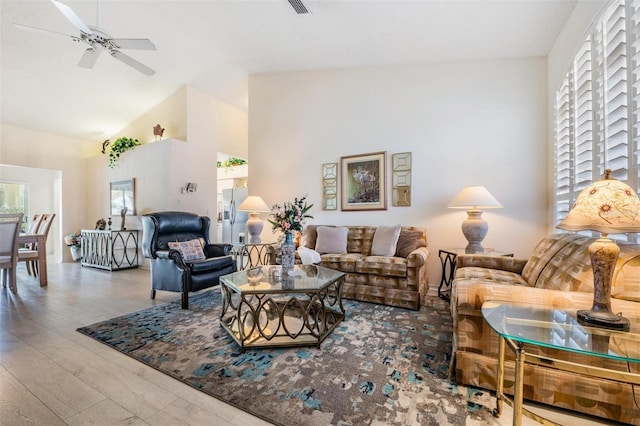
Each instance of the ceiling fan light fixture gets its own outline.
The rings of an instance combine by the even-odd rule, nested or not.
[[[13,24],[20,28],[32,31],[37,31],[69,37],[76,42],[82,42],[89,46],[84,52],[78,64],[79,67],[86,68],[92,68],[96,62],[98,57],[102,51],[109,51],[112,56],[129,66],[148,76],[155,74],[155,71],[138,61],[119,51],[119,49],[156,50],[155,45],[148,39],[115,39],[99,27],[86,25],[78,15],[67,5],[57,0],[50,0],[54,5],[79,32],[79,36],[73,35],[65,34],[39,28],[18,24]],[[99,22],[98,15],[95,23]]]

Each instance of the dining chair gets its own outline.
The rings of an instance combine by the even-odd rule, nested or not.
[[[37,234],[39,228],[43,218],[43,214],[34,214],[31,220],[28,224],[26,230],[26,234]],[[35,243],[29,243],[25,244],[20,244],[19,251],[24,249],[33,250],[35,249]]]
[[[19,231],[22,223],[23,213],[17,213],[13,214],[0,214],[0,269],[2,272],[2,285],[4,289],[9,282],[9,287],[13,293],[17,293],[16,271],[18,254],[18,245],[17,243]]]
[[[40,214],[34,214],[31,220],[28,224],[26,231],[27,234],[37,234],[44,215]],[[25,244],[21,244],[18,249],[19,253],[29,251],[36,250],[36,243],[27,243]],[[31,266],[28,261],[26,264],[28,274],[32,276]]]
[[[34,214],[32,218],[27,227],[26,233],[29,234],[36,234],[42,222],[44,215],[42,214]]]
[[[30,275],[38,276],[38,270],[39,266],[38,261],[38,250],[41,249],[46,250],[46,247],[37,247],[37,244],[33,244],[33,248],[23,248],[18,251],[18,262],[24,262],[28,273]],[[55,218],[56,214],[41,214],[40,222],[35,234],[45,234],[45,243],[54,218]]]

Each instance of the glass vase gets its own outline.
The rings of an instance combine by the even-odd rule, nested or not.
[[[284,240],[281,246],[281,262],[283,270],[291,270],[294,268],[295,258],[295,245],[294,245],[291,233],[287,232],[285,236]]]

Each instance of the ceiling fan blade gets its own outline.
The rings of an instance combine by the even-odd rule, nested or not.
[[[86,49],[79,62],[77,66],[84,68],[93,68],[99,56],[100,52],[97,51],[91,48]]]
[[[40,28],[30,26],[16,23],[12,24],[17,28],[24,30],[36,32],[39,32],[51,34],[67,37],[71,37],[73,39],[77,41],[81,41],[80,40],[79,38],[72,35],[67,34],[48,30]]]
[[[148,76],[155,74],[155,71],[145,65],[125,54],[116,50],[112,50],[110,53],[113,57],[134,68],[144,74]]]
[[[151,40],[147,39],[142,39],[120,38],[110,40],[121,49],[149,50],[156,50],[156,46]]]
[[[52,2],[69,21],[77,28],[81,31],[88,34],[92,34],[91,30],[78,16],[70,7],[56,0],[51,0]]]

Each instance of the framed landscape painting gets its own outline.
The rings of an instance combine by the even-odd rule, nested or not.
[[[386,195],[385,191],[386,183],[386,152],[377,152],[365,154],[348,156],[341,157],[341,210],[346,211],[375,210],[386,210]]]

